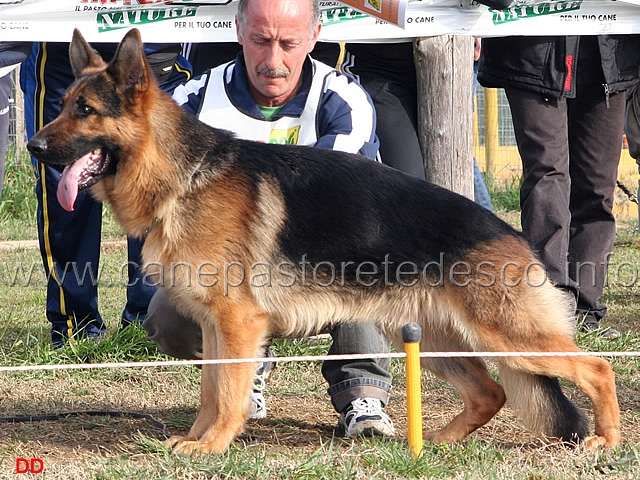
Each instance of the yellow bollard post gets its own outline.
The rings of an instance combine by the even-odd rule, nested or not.
[[[407,407],[408,429],[408,441],[412,455],[416,458],[421,457],[423,444],[421,394],[420,351],[421,327],[414,323],[409,323],[404,326],[402,330],[405,351],[407,355],[405,367],[406,375]]]
[[[496,176],[496,166],[498,153],[500,145],[499,132],[499,117],[498,94],[498,89],[492,88],[484,88],[485,110],[485,170],[489,175]]]

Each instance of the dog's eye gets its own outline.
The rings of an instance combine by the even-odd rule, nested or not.
[[[91,107],[88,105],[84,104],[80,106],[80,108],[81,112],[86,115],[89,115],[95,112],[95,110]]]

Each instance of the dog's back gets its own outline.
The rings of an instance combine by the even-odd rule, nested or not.
[[[440,252],[452,260],[461,259],[465,252],[484,242],[505,236],[520,237],[519,233],[485,209],[465,198],[450,191],[407,175],[359,156],[308,147],[268,146],[242,141],[237,167],[267,177],[272,176],[277,182],[287,208],[281,246],[285,253],[295,259],[306,253],[310,261],[340,261],[348,259],[355,262],[370,261],[379,262],[391,254],[396,262],[409,261],[421,266],[432,261],[439,261]]]

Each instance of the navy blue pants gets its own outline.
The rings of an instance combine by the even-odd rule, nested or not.
[[[102,216],[102,204],[93,199],[88,192],[82,192],[78,195],[72,213],[62,209],[56,198],[56,191],[63,167],[45,165],[32,158],[37,181],[36,192],[38,203],[37,218],[40,249],[47,277],[46,315],[52,326],[52,339],[55,345],[79,332],[92,336],[102,333],[106,328],[98,307],[98,287]],[[68,57],[69,43],[35,43],[31,54],[23,64],[21,70],[21,87],[24,93],[26,129],[29,138],[58,115],[63,94],[74,79]],[[144,283],[140,272],[142,240],[128,239],[127,300],[122,316],[122,324],[144,319],[154,289]],[[169,78],[160,85],[169,92],[181,81],[187,80],[191,74],[190,65],[180,57]],[[117,44],[95,46],[107,60],[113,53]],[[162,46],[148,46],[150,51],[162,50]]]

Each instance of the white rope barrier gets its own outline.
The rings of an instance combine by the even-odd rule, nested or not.
[[[334,360],[347,360],[395,358],[406,358],[406,353],[369,353],[367,354],[326,355],[291,356],[283,357],[265,357],[230,359],[146,361],[138,362],[117,362],[95,363],[69,364],[39,365],[0,366],[0,372],[54,371],[63,370],[98,369],[133,368],[196,365],[253,363],[265,361],[277,363],[288,362],[308,362]],[[555,357],[559,356],[574,357],[596,356],[605,357],[640,357],[640,352],[633,351],[629,352],[618,351],[606,352],[590,352],[580,351],[578,352],[420,352],[420,358],[459,358],[482,357],[496,358],[503,357]]]

